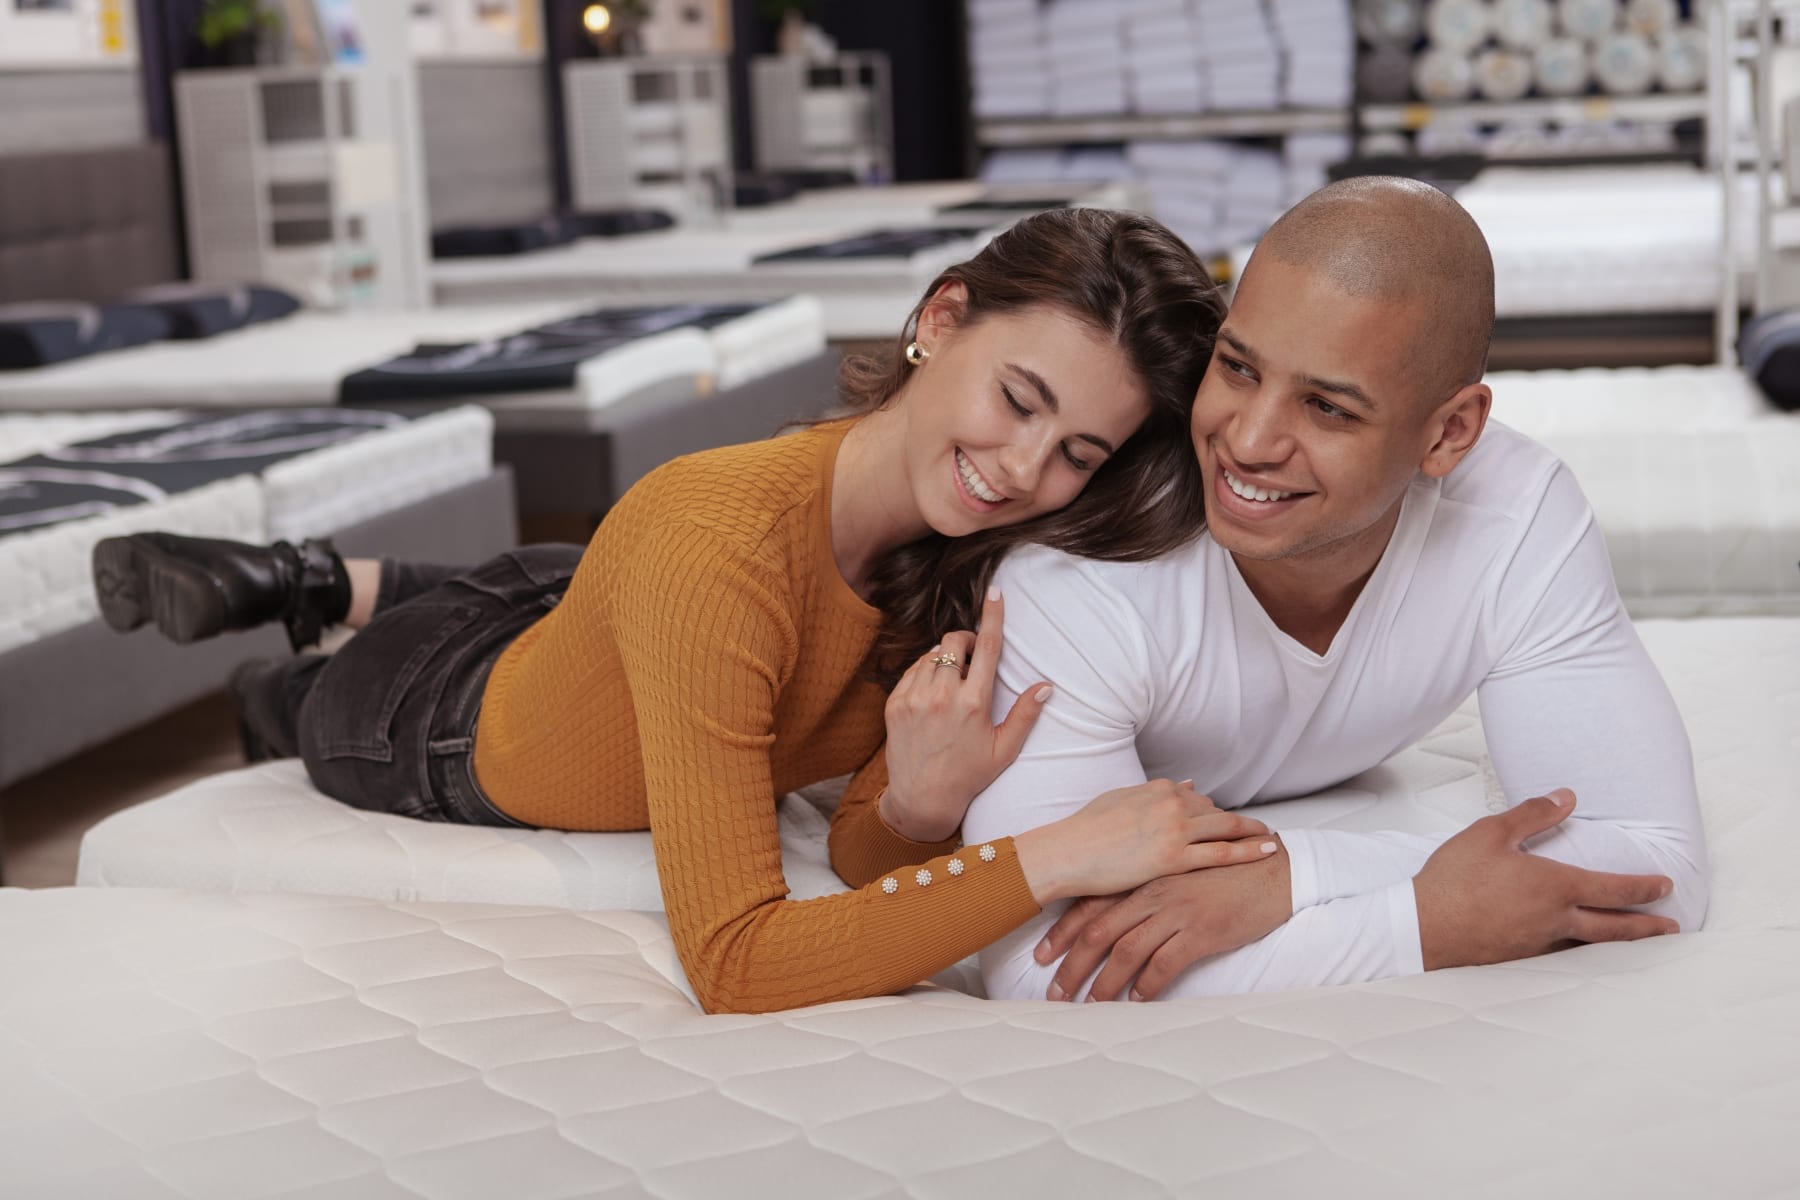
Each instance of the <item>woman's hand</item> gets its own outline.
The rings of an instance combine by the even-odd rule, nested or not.
[[[996,670],[1002,644],[1003,602],[997,588],[988,589],[978,632],[953,631],[905,673],[886,703],[888,787],[880,802],[880,815],[889,828],[914,841],[930,843],[945,841],[955,833],[969,805],[1016,757],[1054,689],[1045,682],[1027,688],[998,727],[990,717]],[[954,656],[954,666],[938,661],[940,656]]]
[[[1206,868],[1263,860],[1279,848],[1261,821],[1217,809],[1210,799],[1195,792],[1190,781],[1153,780],[1148,783],[1107,792],[1067,818],[1015,836],[1015,848],[1029,888],[1040,905],[1075,896],[1101,896],[1128,891],[1155,878]]]

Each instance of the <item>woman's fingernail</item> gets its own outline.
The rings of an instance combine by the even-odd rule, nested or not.
[[[1038,690],[1035,694],[1036,701],[1040,703],[1045,703],[1050,699],[1054,692],[1054,687],[1050,685],[1046,685]]]
[[[1177,786],[1192,788],[1194,783],[1193,779],[1189,778],[1178,782]]]
[[[1057,1002],[1063,1001],[1068,998],[1067,994],[1060,985],[1053,981],[1050,985],[1047,992],[1047,997],[1050,1001]]]
[[[1001,591],[997,585],[990,584],[986,593],[986,598],[988,602],[993,602],[1001,599]]]
[[[1262,853],[1267,854],[1275,853],[1278,848],[1277,843],[1271,841],[1262,843],[1259,848]]]
[[[1139,1003],[1144,1002],[1144,998],[1140,992],[1134,987],[1129,994],[1129,1001]]]

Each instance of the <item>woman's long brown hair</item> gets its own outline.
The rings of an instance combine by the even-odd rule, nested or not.
[[[1002,558],[1014,546],[1033,542],[1091,558],[1133,562],[1164,554],[1193,539],[1204,527],[1203,487],[1190,437],[1190,413],[1227,306],[1201,262],[1181,240],[1158,222],[1141,214],[1074,207],[1033,215],[998,235],[974,258],[946,269],[932,283],[908,320],[906,331],[882,358],[849,357],[840,371],[840,393],[849,413],[871,412],[894,401],[915,369],[903,355],[922,310],[945,283],[961,283],[968,299],[955,324],[959,331],[997,314],[1040,308],[1073,316],[1118,346],[1147,391],[1151,411],[1143,426],[1101,467],[1071,505],[1032,520],[956,538],[933,534],[893,551],[870,574],[870,599],[885,615],[875,660],[877,677],[890,684],[946,631],[974,628],[987,585]]]

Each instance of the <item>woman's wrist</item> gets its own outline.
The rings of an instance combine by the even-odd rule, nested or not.
[[[1060,850],[1056,831],[1061,823],[1057,822],[1014,835],[1014,851],[1022,874],[1034,900],[1042,907],[1075,894],[1069,887],[1061,865]]]
[[[954,836],[960,821],[953,822],[945,829],[941,819],[935,823],[920,819],[909,811],[906,801],[896,796],[891,786],[881,794],[877,804],[877,813],[882,822],[890,831],[907,840],[925,845],[934,845],[948,840]]]

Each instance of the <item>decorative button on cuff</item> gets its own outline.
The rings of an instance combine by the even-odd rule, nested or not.
[[[882,891],[886,894],[891,895],[897,892],[898,888],[898,880],[894,877],[890,876],[883,879],[881,885]]]
[[[915,875],[915,882],[920,887],[927,887],[932,881],[932,874],[928,869],[920,868]]]
[[[965,871],[965,866],[960,858],[951,858],[947,864],[948,873],[952,876],[959,876]]]
[[[991,863],[997,858],[997,852],[995,848],[992,844],[984,844],[979,848],[978,855],[982,862]]]

